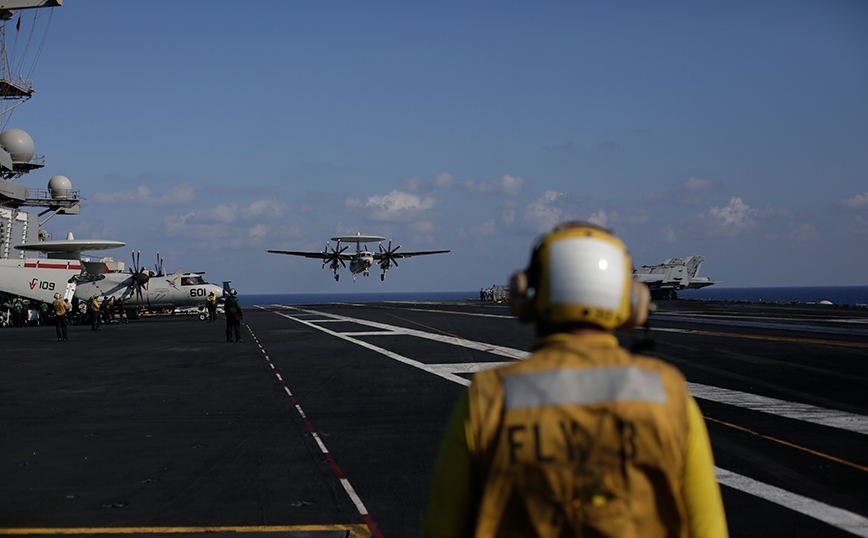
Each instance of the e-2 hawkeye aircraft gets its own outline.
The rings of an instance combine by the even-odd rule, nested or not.
[[[88,300],[95,296],[116,301],[123,300],[125,309],[133,320],[141,310],[160,310],[184,306],[203,306],[207,296],[213,292],[219,300],[224,296],[224,289],[219,286],[206,282],[199,272],[183,273],[180,268],[174,273],[168,274],[163,270],[162,259],[158,254],[154,272],[149,271],[140,265],[140,252],[133,252],[133,264],[128,273],[121,271],[92,271],[76,277],[75,297],[82,301]]]
[[[75,240],[70,232],[66,240],[52,241],[41,241],[14,246],[16,250],[45,253],[49,258],[26,258],[18,260],[3,260],[10,266],[8,270],[0,271],[0,288],[6,293],[50,303],[54,300],[54,294],[59,293],[71,303],[74,298],[84,302],[95,296],[117,300],[122,299],[128,314],[133,319],[142,309],[155,310],[184,306],[195,306],[204,304],[206,297],[213,291],[219,299],[225,294],[223,288],[203,281],[202,273],[182,273],[180,269],[171,275],[164,273],[161,258],[157,254],[157,264],[154,271],[149,271],[139,265],[140,257],[133,254],[133,266],[125,273],[121,262],[113,262],[120,266],[120,270],[112,270],[106,262],[94,262],[82,260],[81,251],[107,250],[125,246],[124,242],[99,240]]]
[[[48,258],[30,257],[4,259],[0,260],[0,288],[3,294],[51,303],[55,293],[60,293],[65,300],[72,302],[76,288],[76,280],[85,270],[85,263],[81,258],[81,251],[90,251],[107,250],[122,247],[125,243],[116,241],[96,240],[75,240],[70,232],[66,240],[46,241],[38,241],[14,246],[16,250],[48,254]]]
[[[672,258],[665,260],[662,264],[652,265],[644,265],[632,271],[632,277],[634,281],[644,282],[649,288],[653,299],[676,299],[678,291],[688,289],[698,289],[715,284],[714,280],[710,278],[697,276],[701,265],[706,258],[702,256],[690,256],[686,258]]]
[[[452,252],[451,250],[419,251],[398,253],[399,245],[392,249],[390,239],[387,248],[380,243],[386,237],[362,235],[358,233],[355,235],[337,236],[330,239],[337,242],[337,247],[332,247],[328,241],[325,250],[321,252],[309,252],[270,250],[266,252],[308,257],[307,258],[323,259],[323,268],[328,264],[333,271],[335,280],[339,280],[338,268],[342,267],[346,268],[346,261],[350,262],[349,269],[353,276],[354,281],[359,272],[369,277],[369,271],[375,261],[383,271],[380,281],[384,281],[386,271],[393,265],[398,268],[397,260],[414,256],[435,254]],[[372,243],[377,242],[379,246],[379,252],[372,252],[367,250],[367,246],[360,248],[361,243]],[[341,242],[356,243],[356,251],[352,253],[345,253],[349,245],[341,247]]]

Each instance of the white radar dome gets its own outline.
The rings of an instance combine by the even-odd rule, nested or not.
[[[35,151],[35,147],[33,139],[25,131],[13,128],[0,133],[0,143],[12,157],[13,162],[29,162],[32,158]]]
[[[72,189],[71,181],[66,176],[58,175],[51,178],[48,183],[48,189],[50,194],[53,199],[67,199],[71,193]]]

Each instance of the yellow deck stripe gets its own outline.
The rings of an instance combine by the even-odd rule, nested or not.
[[[751,339],[779,341],[814,344],[843,346],[848,347],[868,348],[868,343],[860,342],[853,342],[815,339],[753,335],[705,331],[689,331],[689,334],[730,337]]]
[[[313,525],[291,526],[214,526],[192,527],[106,527],[84,528],[0,528],[0,535],[67,535],[90,534],[163,534],[188,534],[218,532],[235,532],[258,533],[281,532],[304,532],[346,530],[350,538],[370,538],[371,534],[367,526],[360,523],[360,525]]]
[[[746,432],[756,436],[794,448],[846,465],[850,466],[863,471],[868,471],[868,467],[857,464],[832,456],[810,449],[785,441],[761,434],[743,427],[715,419],[706,416],[704,419],[717,423]]]

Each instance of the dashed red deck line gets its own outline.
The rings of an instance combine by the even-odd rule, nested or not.
[[[295,406],[300,416],[322,451],[336,476],[344,487],[374,538],[383,538],[382,534],[346,477],[331,455],[289,388],[271,360],[264,348],[255,335],[249,325],[245,324],[246,328],[250,333],[257,345],[260,351]]]

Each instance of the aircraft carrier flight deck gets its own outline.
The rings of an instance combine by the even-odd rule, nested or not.
[[[0,534],[170,535],[225,531],[244,536],[356,536],[413,537],[419,534],[438,445],[455,400],[475,370],[526,357],[534,329],[511,318],[507,304],[472,301],[245,306],[244,342],[225,343],[225,321],[203,322],[192,316],[155,316],[93,332],[89,326],[71,326],[69,342],[56,342],[53,326],[2,330],[0,421]],[[644,353],[667,360],[683,371],[707,421],[731,536],[868,536],[868,309],[821,306],[784,306],[675,300],[660,302],[650,321],[654,346]],[[638,336],[618,335],[628,348]]]

